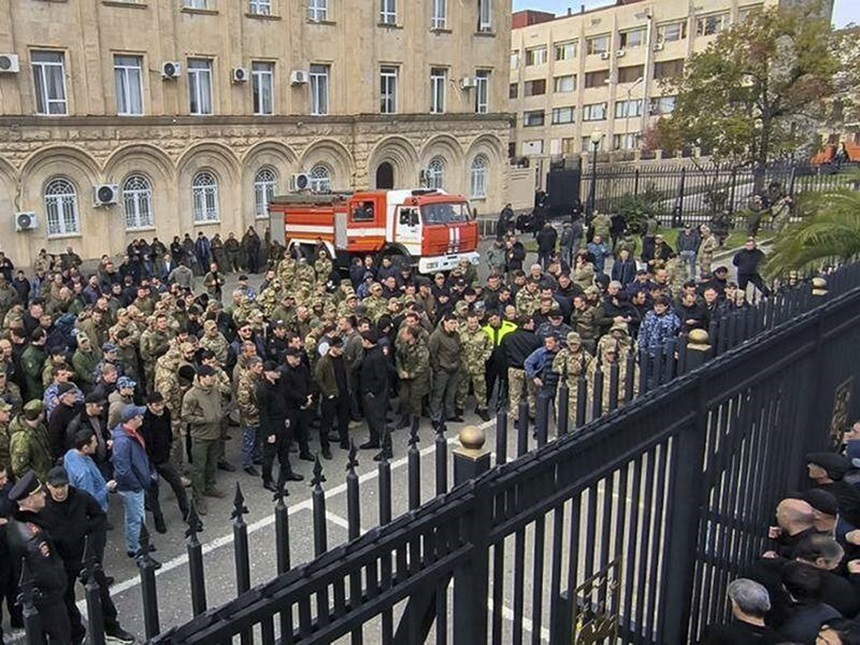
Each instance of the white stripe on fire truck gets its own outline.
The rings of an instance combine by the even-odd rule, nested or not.
[[[368,236],[384,236],[386,233],[386,229],[383,227],[379,227],[377,228],[352,228],[347,231],[349,237]]]
[[[291,224],[285,224],[285,232],[302,233],[321,233],[334,234],[334,226],[303,225]]]

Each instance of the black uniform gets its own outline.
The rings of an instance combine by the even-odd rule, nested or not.
[[[273,482],[272,472],[275,456],[278,457],[281,472],[278,480],[284,480],[287,473],[292,473],[291,465],[289,459],[289,447],[292,439],[294,416],[291,420],[281,381],[270,382],[267,378],[263,378],[257,386],[257,399],[260,417],[260,429],[263,445],[262,477],[265,485]],[[274,441],[270,441],[270,437],[274,437]]]
[[[145,440],[147,456],[161,479],[166,481],[174,493],[182,518],[186,519],[190,509],[187,495],[180,474],[170,459],[170,452],[173,439],[171,413],[169,409],[165,407],[161,415],[155,415],[148,408],[144,416],[144,422],[140,429],[140,434]],[[163,512],[160,505],[159,496],[159,481],[155,485],[146,490],[146,506],[156,516],[163,518]]]
[[[2,623],[2,604],[5,600],[7,609],[11,617],[11,625],[16,628],[23,626],[21,607],[16,604],[17,594],[17,582],[14,576],[14,568],[7,538],[7,527],[5,523],[0,523],[0,626]],[[13,514],[13,504],[8,500],[7,495],[12,486],[11,481],[0,489],[0,517],[7,518]],[[3,642],[2,627],[0,627],[0,642]]]
[[[389,380],[390,360],[379,344],[367,350],[360,368],[359,380],[364,410],[370,433],[370,443],[378,446],[384,432],[389,401]]]
[[[309,441],[310,425],[314,414],[313,405],[308,403],[308,397],[313,394],[313,383],[308,365],[304,362],[300,362],[295,368],[287,364],[280,368],[281,375],[279,381],[282,395],[285,399],[287,411],[287,418],[292,429],[291,435],[298,441],[300,453],[304,455],[310,454]],[[327,439],[323,438],[321,442],[322,447],[328,446]]]

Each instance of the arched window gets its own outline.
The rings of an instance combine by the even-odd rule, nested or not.
[[[47,220],[47,234],[51,236],[72,235],[80,233],[80,227],[76,191],[74,185],[68,180],[61,178],[55,178],[46,185],[44,197]]]
[[[126,230],[153,228],[152,202],[152,191],[151,186],[147,178],[141,175],[132,175],[127,178],[123,185],[123,200],[126,226]]]
[[[485,155],[478,155],[473,159],[470,169],[470,196],[473,198],[485,198],[487,190],[487,174],[489,163]]]
[[[217,180],[213,174],[209,172],[200,172],[194,178],[192,184],[193,212],[193,219],[195,223],[200,223],[215,222],[219,220],[218,193],[218,185]]]
[[[437,156],[437,157],[432,158],[428,165],[426,177],[426,183],[428,188],[433,189],[443,189],[444,179],[444,173],[445,163],[442,157]]]
[[[326,193],[331,191],[331,170],[326,166],[322,164],[317,164],[310,170],[310,189],[316,193]]]
[[[277,186],[277,175],[273,168],[265,167],[259,170],[255,175],[254,184],[255,214],[256,218],[269,218],[269,204],[274,197]]]

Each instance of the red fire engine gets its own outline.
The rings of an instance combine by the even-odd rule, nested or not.
[[[288,249],[296,247],[308,258],[322,244],[339,266],[348,267],[352,258],[368,255],[388,254],[401,257],[416,265],[420,274],[451,270],[464,258],[475,264],[479,262],[477,222],[466,197],[446,194],[443,190],[380,190],[349,193],[315,194],[292,194],[274,198],[270,204],[271,230],[276,240],[283,233],[283,242]]]

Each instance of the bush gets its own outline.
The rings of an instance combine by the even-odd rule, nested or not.
[[[652,217],[659,220],[667,214],[663,204],[666,197],[652,184],[637,195],[630,193],[620,196],[614,206],[614,210],[623,216],[631,233],[638,235],[644,232],[646,225],[646,220]]]

